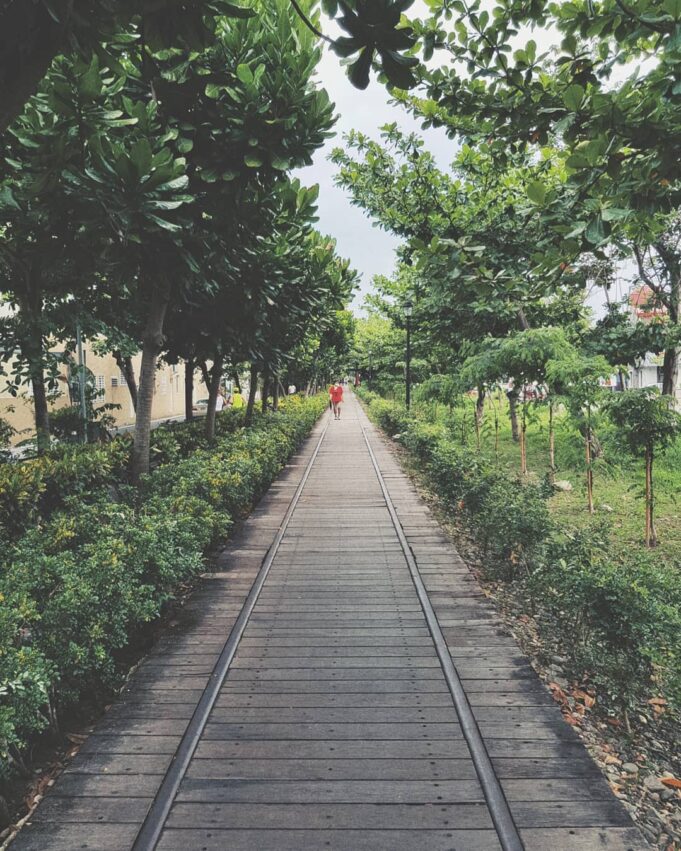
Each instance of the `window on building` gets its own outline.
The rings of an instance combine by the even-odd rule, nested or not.
[[[167,375],[163,372],[160,379],[160,394],[166,394],[168,389],[168,382]]]
[[[118,378],[119,386],[123,387],[127,385],[125,374],[121,371]]]
[[[658,384],[663,384],[664,382],[664,368],[660,366],[657,366],[657,378],[656,380]]]
[[[105,375],[96,375],[96,389],[99,391],[105,390]]]

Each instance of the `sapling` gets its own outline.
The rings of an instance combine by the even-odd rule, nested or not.
[[[655,547],[658,542],[654,522],[654,498],[653,467],[655,455],[665,450],[681,432],[681,417],[674,408],[673,399],[666,395],[661,395],[655,386],[641,389],[624,391],[613,396],[607,406],[610,417],[634,456],[644,458],[645,468],[645,542],[647,547]]]
[[[574,349],[570,349],[559,358],[549,361],[546,366],[546,377],[555,392],[565,397],[570,413],[582,431],[584,439],[585,463],[586,472],[587,508],[590,514],[594,514],[593,479],[593,460],[594,418],[602,392],[600,379],[610,374],[611,367],[603,357],[584,357]]]

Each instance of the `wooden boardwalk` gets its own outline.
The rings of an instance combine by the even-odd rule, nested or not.
[[[187,606],[180,623],[140,666],[119,702],[114,705],[12,845],[12,851],[152,851],[302,851],[328,849],[352,851],[492,851],[499,848],[533,851],[636,851],[648,847],[513,640],[505,633],[466,567],[354,399],[349,398],[340,423],[325,417],[221,557],[218,573],[205,578]]]

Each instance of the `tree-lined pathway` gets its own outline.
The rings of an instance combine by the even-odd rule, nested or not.
[[[625,811],[513,641],[502,628],[476,582],[353,397],[348,398],[340,423],[326,415],[220,559],[219,572],[205,578],[187,606],[179,624],[138,668],[121,700],[112,707],[11,847],[16,851],[159,849],[214,851],[303,851],[307,849],[492,851],[496,849],[637,851],[645,846]]]

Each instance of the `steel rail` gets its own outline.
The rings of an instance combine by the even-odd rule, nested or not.
[[[449,653],[448,647],[410,547],[403,530],[364,426],[360,419],[360,424],[366,445],[394,527],[409,568],[410,573],[454,703],[464,737],[467,743],[499,840],[504,851],[524,851],[524,846],[500,783],[495,771],[457,670]]]
[[[211,712],[217,699],[240,641],[277,553],[327,432],[330,420],[327,413],[327,420],[317,443],[294,494],[273,542],[262,564],[236,621],[226,641],[163,780],[133,844],[131,851],[154,851],[157,845],[180,786],[204,731]]]

